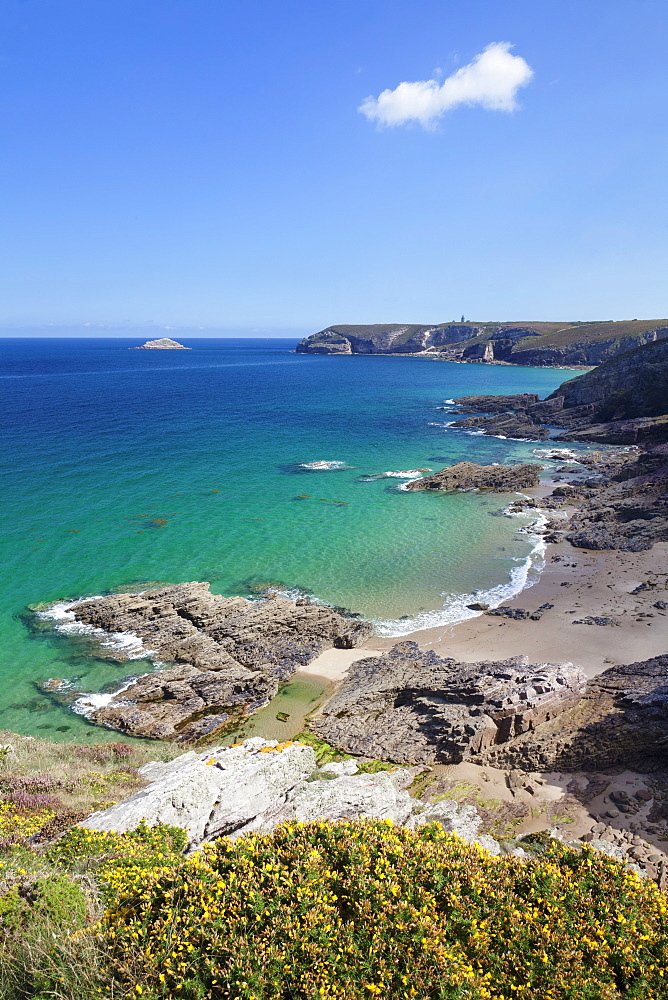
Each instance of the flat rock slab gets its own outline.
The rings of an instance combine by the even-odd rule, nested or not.
[[[556,716],[581,698],[587,682],[582,671],[571,663],[551,664],[530,664],[525,656],[497,662],[462,663],[420,650],[415,642],[405,641],[394,646],[387,654],[356,661],[340,688],[311,723],[311,728],[333,745],[350,753],[408,764],[455,763],[478,756],[492,747],[506,742]]]

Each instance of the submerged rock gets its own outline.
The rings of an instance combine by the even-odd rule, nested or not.
[[[530,664],[525,656],[496,662],[463,663],[421,651],[415,642],[398,643],[385,655],[359,660],[352,665],[342,685],[311,724],[311,728],[331,744],[346,752],[409,764],[454,763],[470,759],[533,728],[563,711],[583,696],[586,680],[581,670],[571,664]]]
[[[430,490],[453,490],[484,489],[496,492],[509,492],[538,485],[538,476],[541,466],[537,464],[523,464],[511,466],[496,465],[483,466],[470,462],[461,462],[421,479],[405,484],[404,489],[409,491]]]

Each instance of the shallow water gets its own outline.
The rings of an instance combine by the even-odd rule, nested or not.
[[[456,364],[402,357],[334,357],[291,354],[294,341],[187,340],[191,352],[128,351],[132,340],[2,340],[3,439],[9,448],[0,486],[6,511],[3,535],[3,581],[0,596],[0,727],[56,739],[101,738],[101,730],[53,702],[34,685],[50,677],[70,680],[87,692],[153,665],[142,659],[127,665],[91,658],[88,637],[29,628],[21,618],[28,605],[182,580],[209,580],[215,592],[249,594],[267,582],[347,608],[374,620],[383,634],[395,634],[464,615],[462,595],[492,588],[507,594],[512,573],[516,589],[535,568],[526,561],[537,541],[516,531],[530,519],[496,516],[513,497],[471,493],[438,495],[401,491],[405,479],[379,474],[439,467],[465,458],[483,463],[533,459],[534,444],[468,434],[446,427],[453,415],[435,408],[463,394],[532,391],[545,395],[572,373],[556,370]],[[304,468],[325,461],[332,468]]]

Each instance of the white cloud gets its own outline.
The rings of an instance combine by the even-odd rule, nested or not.
[[[358,109],[370,120],[382,126],[393,126],[415,121],[426,127],[432,125],[448,111],[460,105],[479,105],[488,110],[511,111],[517,107],[516,92],[528,83],[534,74],[532,69],[522,57],[511,55],[511,43],[497,42],[491,44],[470,62],[440,83],[436,80],[402,82],[393,90],[386,89],[376,97],[367,97]]]

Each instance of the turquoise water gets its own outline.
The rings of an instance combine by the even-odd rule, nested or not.
[[[130,340],[2,340],[3,439],[8,453],[1,484],[5,507],[0,604],[0,727],[59,739],[100,737],[101,731],[48,699],[35,685],[51,677],[73,680],[85,691],[95,691],[128,673],[128,666],[92,657],[84,639],[29,628],[22,617],[29,605],[161,582],[208,580],[216,593],[249,594],[266,582],[305,592],[373,619],[384,634],[400,634],[458,616],[463,595],[495,587],[507,590],[510,575],[524,577],[535,540],[516,531],[529,521],[496,516],[510,497],[401,492],[399,478],[364,479],[383,472],[442,466],[465,458],[483,463],[533,458],[534,444],[472,435],[446,428],[450,415],[435,408],[460,394],[529,391],[547,394],[569,375],[567,371],[448,363],[401,357],[331,357],[293,354],[294,341],[188,340],[189,352],[130,352]],[[343,464],[327,471],[310,471],[302,464],[325,460]],[[151,669],[147,662],[136,661],[133,670]]]

